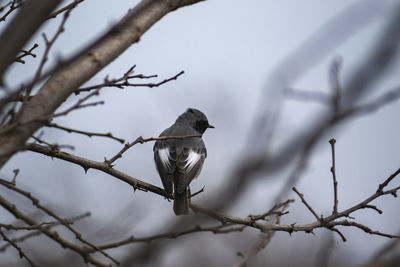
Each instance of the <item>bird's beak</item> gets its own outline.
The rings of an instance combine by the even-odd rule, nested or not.
[[[208,127],[209,128],[215,128],[215,127],[209,124]]]

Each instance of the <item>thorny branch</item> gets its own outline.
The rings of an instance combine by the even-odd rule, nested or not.
[[[358,224],[344,221],[337,221],[341,218],[349,218],[352,213],[361,209],[371,209],[378,210],[376,207],[370,204],[375,199],[384,195],[395,195],[400,188],[399,186],[385,191],[386,186],[400,173],[399,169],[395,172],[379,186],[377,192],[358,204],[343,211],[331,215],[327,217],[319,217],[314,210],[313,214],[317,221],[308,224],[298,225],[296,223],[285,225],[266,224],[258,222],[258,218],[249,217],[243,218],[227,215],[205,208],[193,203],[190,206],[194,212],[200,212],[224,224],[230,223],[243,225],[258,229],[262,232],[273,231],[284,231],[289,233],[296,232],[304,232],[309,233],[318,228],[325,228],[336,232],[341,235],[343,242],[347,239],[334,227],[339,226],[350,226],[360,228]],[[36,144],[27,144],[26,147],[29,150],[47,155],[74,163],[83,167],[86,171],[90,168],[96,169],[107,173],[129,184],[135,188],[144,191],[149,191],[164,197],[171,198],[164,190],[158,187],[129,176],[111,167],[105,162],[98,162],[89,160],[60,151],[54,151]],[[394,238],[398,238],[398,236],[379,232],[377,231],[368,230],[366,226],[363,230],[371,234]],[[303,203],[312,210],[311,206],[302,198]],[[148,138],[151,140],[157,140],[157,138]]]
[[[78,245],[64,238],[57,232],[53,230],[49,229],[45,227],[41,227],[37,230],[39,230],[44,234],[58,243],[64,248],[70,249],[81,255],[85,262],[91,263],[96,266],[109,266],[106,264],[93,257],[86,252],[86,248]],[[18,219],[23,221],[29,225],[38,225],[39,223],[34,219],[20,210],[13,204],[8,201],[0,195],[0,206],[1,206],[12,214]]]
[[[120,263],[108,254],[100,249],[95,245],[91,243],[83,238],[81,233],[74,229],[69,221],[64,221],[63,219],[47,208],[40,204],[40,200],[32,195],[30,192],[22,190],[6,180],[0,179],[0,185],[1,185],[13,191],[18,193],[31,201],[33,205],[58,221],[66,228],[74,234],[76,239],[85,244],[97,252],[99,252],[114,262],[114,263],[118,264]],[[39,223],[29,224],[32,225],[36,225]],[[37,229],[42,229],[42,226]]]
[[[32,267],[36,266],[30,258],[23,252],[22,248],[18,246],[15,242],[7,237],[4,232],[0,229],[0,235],[3,239],[5,241],[10,245],[15,248],[18,252],[20,258],[25,258]]]

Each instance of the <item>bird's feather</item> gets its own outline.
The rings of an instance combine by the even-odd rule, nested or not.
[[[186,163],[184,167],[188,172],[192,170],[193,168],[201,158],[202,156],[202,154],[200,154],[192,150],[191,149],[186,160]]]
[[[170,155],[169,149],[168,148],[165,148],[158,150],[158,156],[161,161],[161,162],[165,167],[165,169],[167,169],[171,168]]]

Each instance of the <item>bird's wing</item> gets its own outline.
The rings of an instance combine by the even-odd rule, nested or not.
[[[191,142],[190,146],[184,148],[182,152],[177,158],[176,164],[179,175],[175,185],[175,192],[181,193],[188,187],[191,181],[199,175],[203,165],[205,159],[207,155],[206,149],[202,140],[198,138],[197,142]]]
[[[168,194],[172,194],[173,190],[172,188],[173,182],[173,174],[175,170],[176,166],[175,161],[176,155],[176,151],[172,151],[166,144],[165,142],[161,141],[157,141],[155,144],[153,149],[154,153],[154,158],[157,170],[161,178],[164,188]]]

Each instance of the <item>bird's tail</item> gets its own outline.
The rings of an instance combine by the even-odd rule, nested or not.
[[[176,215],[187,215],[189,211],[189,191],[187,187],[182,193],[179,193],[175,191],[174,196],[174,201],[173,208]]]

